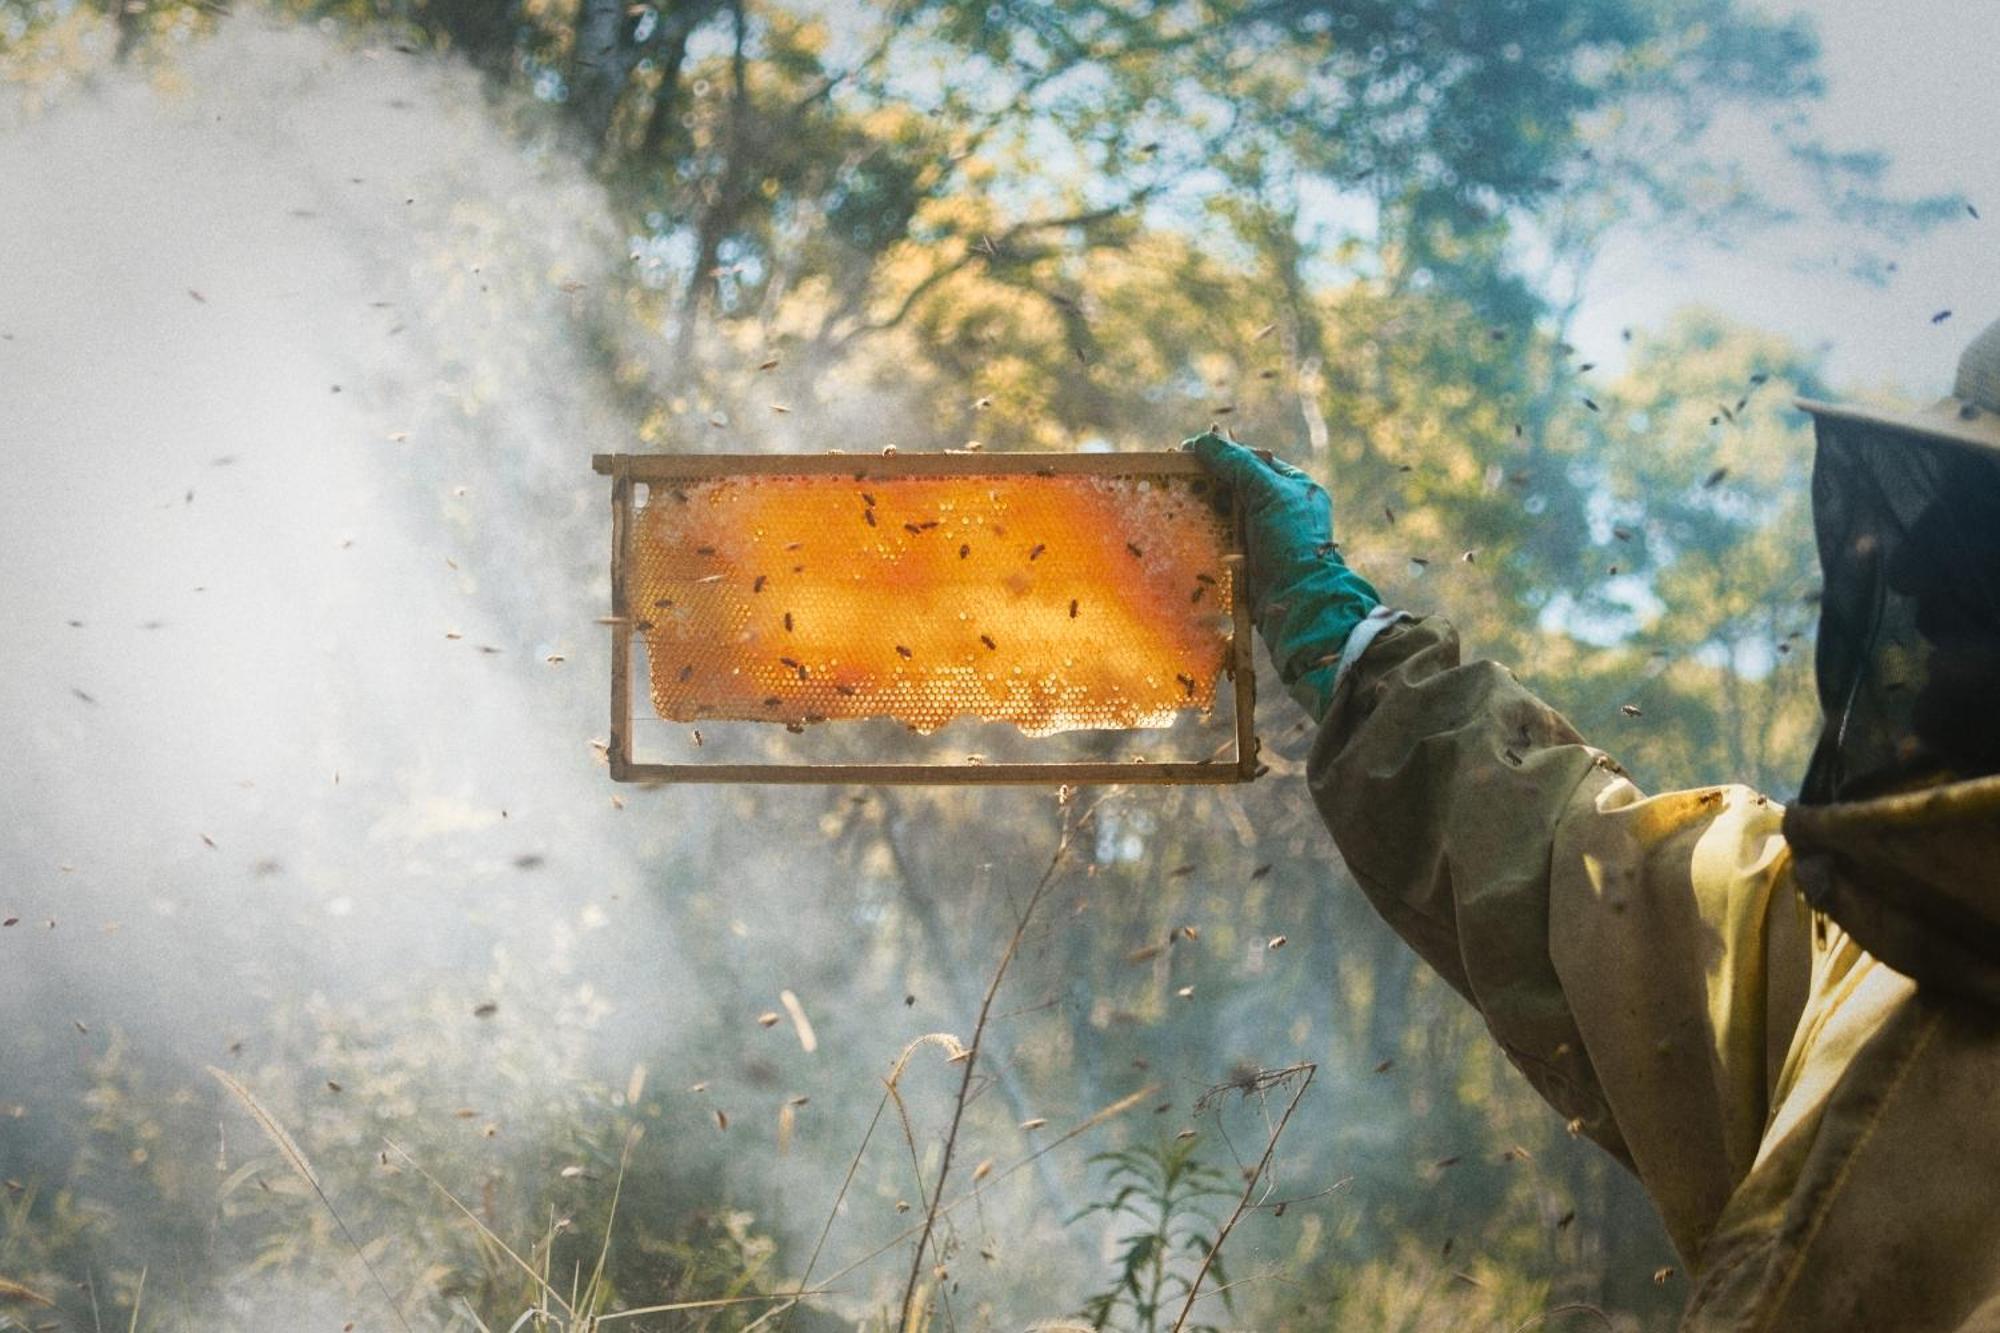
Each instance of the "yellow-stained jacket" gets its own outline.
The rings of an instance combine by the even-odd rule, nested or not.
[[[1931,1000],[1802,906],[1776,804],[1740,785],[1649,796],[1494,662],[1461,663],[1454,631],[1436,619],[1392,625],[1345,671],[1308,767],[1314,798],[1354,876],[1387,921],[1483,1015],[1495,1038],[1551,1105],[1635,1172],[1653,1199],[1694,1281],[1684,1327],[1701,1330],[2000,1330],[2000,1029],[1973,1007]]]

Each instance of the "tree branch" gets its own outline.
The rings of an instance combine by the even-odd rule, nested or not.
[[[1198,1298],[1202,1284],[1224,1245],[1240,1220],[1255,1207],[1252,1200],[1258,1185],[1266,1173],[1277,1145],[1294,1111],[1310,1085],[1316,1070],[1316,1065],[1308,1063],[1301,1066],[1305,1072],[1277,1124],[1271,1131],[1265,1150],[1256,1167],[1249,1175],[1236,1207],[1217,1233],[1187,1291],[1186,1298],[1170,1333],[1181,1333]]]
[[[830,346],[835,351],[844,349],[859,338],[889,331],[897,327],[913,313],[923,298],[941,284],[982,259],[991,262],[1012,242],[1036,232],[1078,227],[1087,228],[1110,220],[1143,202],[1151,192],[1149,187],[1116,204],[1075,214],[1017,222],[1001,233],[998,239],[983,238],[984,247],[972,246],[959,258],[927,275],[909,291],[891,314],[879,320],[860,322],[831,341]]]

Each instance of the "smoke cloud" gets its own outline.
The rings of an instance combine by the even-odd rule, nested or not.
[[[199,1071],[210,1062],[236,1070],[312,1145],[336,1197],[385,1171],[378,1134],[459,1144],[498,1179],[513,1153],[579,1141],[631,1106],[680,1184],[701,1180],[720,1198],[770,1199],[772,1124],[794,1096],[834,1109],[799,1111],[784,1178],[796,1208],[758,1224],[812,1234],[855,1142],[842,1097],[872,1104],[893,1046],[845,1041],[837,983],[902,993],[902,975],[835,956],[803,978],[796,959],[826,953],[825,870],[717,826],[745,818],[748,797],[614,789],[590,743],[605,726],[608,503],[588,455],[632,446],[638,412],[606,388],[620,339],[638,339],[609,282],[626,253],[600,188],[533,106],[496,106],[473,74],[444,60],[243,18],[156,73],[106,76],[0,137],[0,561],[0,710],[11,744],[0,784],[0,963],[0,1162],[16,1177],[141,1131],[151,1113],[129,1080],[165,1079],[150,1095],[213,1106],[201,1141],[156,1138],[150,1153],[229,1174],[264,1145]],[[216,1292],[181,1252],[178,1282],[207,1321],[353,1317],[356,1301],[298,1274]],[[171,1224],[146,1225],[136,1191],[108,1264],[175,1268]],[[820,1053],[747,1020],[795,986],[820,1027]],[[391,1186],[447,1230],[450,1210],[413,1179]],[[808,818],[821,793],[758,804]],[[310,1199],[284,1200],[301,1231],[313,1224]],[[718,1029],[755,1048],[715,1058]],[[217,1240],[211,1263],[246,1261]]]

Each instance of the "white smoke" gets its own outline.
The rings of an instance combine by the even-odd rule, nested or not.
[[[605,725],[607,490],[589,455],[632,447],[640,411],[617,397],[615,363],[657,354],[617,295],[626,248],[604,195],[544,108],[499,98],[452,60],[245,17],[153,68],[102,73],[0,135],[0,721],[10,745],[0,780],[0,918],[0,1059],[0,1159],[56,1169],[87,1091],[135,1047],[199,1098],[214,1098],[203,1064],[230,1066],[347,1154],[318,1164],[338,1194],[375,1168],[375,1125],[345,1122],[371,1049],[417,1051],[372,1101],[410,1119],[496,1134],[489,1156],[536,1128],[505,1102],[524,1085],[589,1077],[618,1089],[645,1062],[662,1152],[745,1197],[769,1189],[771,1118],[792,1094],[811,1093],[785,1172],[787,1212],[758,1222],[811,1240],[901,1037],[870,1012],[920,1031],[937,1017],[901,1003],[908,971],[890,952],[828,949],[829,931],[855,929],[830,892],[834,867],[757,838],[746,817],[774,812],[808,829],[839,792],[733,796],[614,789],[589,743]],[[715,1030],[735,1031],[788,984],[804,992],[826,1049],[810,1059],[779,1031],[754,1051],[716,1058]],[[353,1298],[303,1279],[232,1298],[232,1320],[354,1313]],[[260,1149],[253,1128],[222,1102],[216,1142],[156,1142],[152,1151],[231,1168]],[[872,1226],[848,1238],[859,1186],[829,1264],[904,1226],[885,1197],[867,1199]],[[165,1235],[132,1222],[106,1263],[167,1263]],[[751,1127],[716,1136],[709,1117],[723,1103]],[[1002,1229],[1013,1187],[988,1201],[981,1226]],[[911,1075],[917,1115],[946,1082]],[[1013,1234],[1011,1262],[1058,1262]],[[1047,1315],[1050,1289],[1028,1285],[1024,1309]]]

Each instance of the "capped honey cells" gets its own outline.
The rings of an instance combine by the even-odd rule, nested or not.
[[[1168,726],[1180,713],[1210,711],[1230,658],[1233,596],[1227,524],[1199,476],[1009,475],[897,477],[743,475],[647,485],[633,516],[628,607],[646,647],[654,710],[668,721],[763,720],[798,727],[836,719],[891,718],[927,734],[958,718],[1010,722],[1026,734]]]

